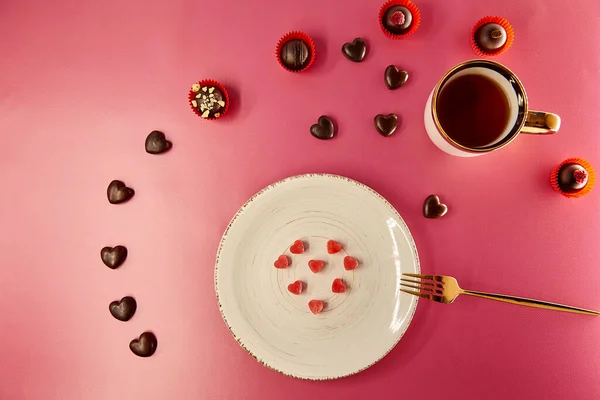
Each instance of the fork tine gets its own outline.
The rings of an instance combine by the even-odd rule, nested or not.
[[[443,282],[437,282],[412,280],[402,278],[400,279],[403,283],[404,282],[423,285],[441,288],[443,288]]]
[[[435,292],[437,294],[442,295],[443,293],[443,289],[437,289],[433,287],[426,287],[410,285],[403,283],[401,283],[401,286],[405,287],[419,290],[423,291],[427,293]]]
[[[429,294],[425,294],[417,292],[401,289],[400,290],[400,291],[416,296],[420,297],[434,301],[441,302],[441,297],[439,296]]]
[[[441,276],[433,275],[413,274],[409,273],[403,273],[403,275],[411,277],[413,277],[430,280],[442,282],[442,278]]]

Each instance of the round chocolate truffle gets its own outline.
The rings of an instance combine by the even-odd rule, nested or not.
[[[383,26],[391,33],[396,34],[402,34],[409,30],[412,24],[413,20],[413,16],[411,12],[407,7],[397,5],[391,7],[387,9],[383,15],[382,22]]]
[[[310,62],[310,56],[311,58],[309,47],[302,39],[292,39],[287,42],[281,47],[280,54],[280,59],[283,65],[289,69],[295,71],[303,70]]]
[[[194,107],[200,112],[202,118],[219,118],[226,105],[226,98],[220,89],[214,86],[200,86],[196,84],[192,88],[193,91],[197,92],[194,98],[191,102]]]
[[[559,187],[563,192],[572,193],[580,191],[587,185],[589,174],[583,166],[574,163],[572,164],[566,164],[560,168],[557,179]]]
[[[475,41],[480,48],[484,51],[491,52],[495,51],[501,48],[506,44],[507,40],[507,33],[504,27],[499,24],[495,23],[487,23],[478,28],[475,34]]]

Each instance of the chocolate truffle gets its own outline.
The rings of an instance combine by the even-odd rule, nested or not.
[[[595,172],[593,166],[583,158],[574,157],[565,160],[555,167],[550,174],[550,184],[560,194],[568,198],[578,198],[586,195],[591,191],[595,183]]]
[[[292,39],[282,45],[280,52],[280,59],[282,64],[287,68],[294,71],[298,71],[304,69],[310,63],[311,57],[309,46],[302,39]]]
[[[484,51],[489,52],[494,52],[506,45],[507,39],[507,33],[504,27],[496,23],[487,23],[478,28],[475,34],[475,40],[478,46]]]
[[[396,5],[387,9],[383,15],[382,21],[383,27],[391,33],[396,35],[406,33],[410,28],[412,24],[413,20],[413,16],[411,11],[405,6]]]
[[[192,87],[192,91],[196,93],[194,97],[191,101],[192,106],[197,109],[202,118],[219,118],[226,106],[226,98],[221,90],[215,86],[201,86],[195,83]]]
[[[558,172],[557,182],[561,190],[566,193],[575,193],[584,189],[588,182],[589,174],[583,166],[575,163],[570,163],[562,166]]]

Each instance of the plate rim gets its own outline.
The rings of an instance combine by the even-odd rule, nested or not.
[[[217,302],[221,316],[230,333],[239,345],[253,358],[259,363],[267,368],[285,376],[291,377],[302,380],[319,381],[333,380],[343,378],[357,374],[364,371],[380,361],[385,357],[395,348],[407,331],[412,321],[418,305],[418,297],[414,296],[414,304],[408,316],[406,328],[399,336],[395,342],[376,360],[364,367],[353,372],[341,375],[322,377],[310,377],[294,375],[280,370],[260,359],[247,348],[239,336],[235,334],[225,315],[219,296],[218,281],[219,262],[224,243],[227,238],[230,229],[236,220],[257,197],[279,185],[298,179],[307,179],[319,177],[338,179],[353,184],[366,190],[380,199],[398,219],[405,230],[404,234],[408,233],[407,239],[413,252],[417,273],[420,273],[420,263],[415,241],[408,226],[402,217],[396,209],[389,201],[376,191],[367,185],[353,179],[340,175],[328,173],[307,173],[287,177],[270,184],[263,188],[248,199],[238,210],[234,215],[228,224],[220,240],[216,256],[214,271],[214,286]]]

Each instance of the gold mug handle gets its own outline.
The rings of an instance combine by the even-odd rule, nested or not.
[[[558,115],[540,111],[534,111],[532,110],[528,112],[526,120],[521,132],[527,134],[554,134],[559,130],[561,123],[561,119]]]

